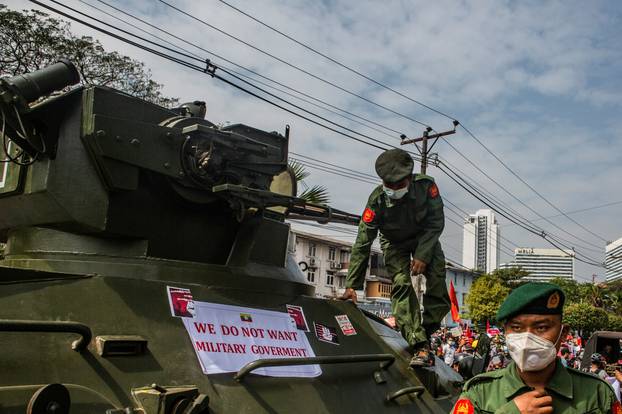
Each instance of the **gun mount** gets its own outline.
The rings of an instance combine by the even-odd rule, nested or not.
[[[289,133],[266,132],[242,124],[219,128],[201,117],[205,107],[198,101],[173,111],[104,87],[77,87],[42,102],[39,97],[77,82],[77,74],[70,63],[62,62],[44,70],[0,81],[1,134],[7,162],[0,163],[0,241],[7,240],[4,257],[0,256],[0,309],[0,349],[0,412],[5,413],[96,413],[201,414],[206,413],[343,412],[343,401],[349,401],[348,409],[362,413],[448,412],[452,400],[429,393],[408,366],[407,344],[398,332],[366,316],[350,303],[314,297],[314,289],[289,253],[289,228],[285,217],[357,223],[360,217],[299,199],[287,165]],[[234,364],[214,368],[203,360],[224,352],[218,363]],[[284,326],[272,339],[262,333],[278,322]],[[352,327],[339,333],[336,323],[345,319]],[[234,328],[250,335],[233,337],[225,334]],[[297,367],[304,375],[292,371],[285,356]]]
[[[187,103],[182,113],[160,107],[111,89],[100,87],[78,87],[63,94],[31,106],[44,95],[77,82],[79,76],[71,63],[63,61],[37,72],[3,80],[0,89],[4,143],[9,157],[0,189],[0,208],[5,213],[0,218],[0,235],[26,228],[43,227],[76,233],[147,240],[147,256],[223,264],[231,258],[236,237],[242,227],[271,227],[281,232],[281,251],[286,245],[287,226],[283,222],[288,213],[322,222],[337,221],[356,224],[359,217],[324,206],[309,204],[295,196],[295,182],[287,170],[289,126],[284,135],[239,124],[220,128],[205,119],[191,115],[206,108],[202,102]],[[271,263],[284,263],[284,252],[277,257],[257,253]],[[269,190],[278,187],[287,189],[277,193]],[[284,187],[282,181],[292,181]]]

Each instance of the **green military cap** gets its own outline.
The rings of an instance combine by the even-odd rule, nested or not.
[[[565,295],[560,287],[555,284],[530,282],[512,291],[501,305],[496,316],[496,321],[506,321],[511,317],[520,314],[562,314],[565,299]]]
[[[414,163],[410,155],[402,149],[397,148],[383,152],[377,159],[375,165],[375,169],[379,177],[385,182],[392,183],[397,182],[412,174]]]

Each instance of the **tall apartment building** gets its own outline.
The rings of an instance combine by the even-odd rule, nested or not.
[[[462,264],[466,267],[475,270],[489,273],[498,268],[500,252],[500,241],[499,228],[493,211],[489,209],[481,209],[466,218],[463,228],[463,257]]]
[[[607,282],[615,280],[622,279],[622,238],[607,244],[606,247],[605,252],[606,280]]]
[[[575,259],[574,254],[571,250],[567,250],[535,248],[517,248],[515,251],[515,260],[510,265],[513,267],[518,267],[530,274],[524,279],[540,281],[547,280],[558,277],[574,279]]]

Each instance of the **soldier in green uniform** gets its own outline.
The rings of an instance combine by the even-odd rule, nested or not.
[[[383,181],[370,195],[359,226],[357,238],[352,250],[345,292],[341,299],[357,301],[355,289],[362,289],[372,244],[379,232],[386,267],[392,278],[391,304],[396,323],[414,353],[411,365],[428,365],[430,360],[428,340],[430,334],[440,327],[440,322],[451,308],[445,280],[445,259],[439,240],[444,227],[443,204],[438,188],[431,177],[419,174],[413,175],[413,160],[405,150],[393,149],[384,152],[378,158],[375,165],[376,172]],[[426,275],[426,287],[423,299],[423,316],[411,279],[411,271],[413,275],[422,274]]]
[[[567,333],[568,328],[562,325],[562,312],[565,298],[563,292],[558,286],[547,283],[528,283],[516,289],[508,296],[499,309],[496,319],[504,324],[508,349],[513,360],[508,367],[479,375],[466,382],[461,395],[452,410],[453,414],[493,413],[500,414],[552,413],[577,414],[582,413],[622,414],[622,409],[610,385],[605,381],[591,374],[564,367],[556,356],[563,336]]]

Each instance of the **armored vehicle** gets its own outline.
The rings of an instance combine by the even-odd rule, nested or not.
[[[62,61],[39,71],[0,80],[1,132],[5,159],[0,166],[0,241],[5,244],[0,266],[0,413],[108,413],[183,414],[212,413],[368,413],[391,412],[432,413],[449,412],[461,377],[442,387],[436,386],[431,371],[420,375],[408,368],[406,344],[397,332],[347,301],[317,299],[288,250],[289,227],[285,217],[302,217],[320,221],[357,222],[359,217],[327,207],[309,204],[295,196],[295,185],[287,168],[289,133],[266,132],[241,124],[220,128],[201,117],[203,104],[197,101],[177,110],[166,109],[112,89],[80,86],[66,90],[79,79],[73,64]],[[58,89],[66,91],[42,99]]]

